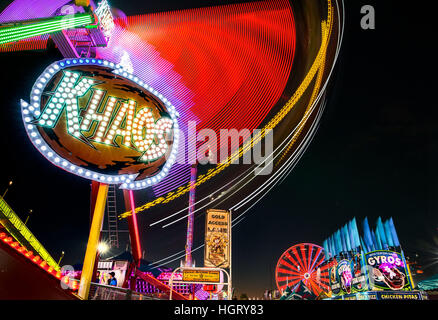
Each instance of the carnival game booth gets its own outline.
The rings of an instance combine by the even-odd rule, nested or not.
[[[392,217],[384,222],[380,216],[377,220],[375,229],[371,229],[367,217],[362,221],[362,233],[360,233],[355,218],[347,223],[323,242],[324,251],[326,260],[323,265],[328,266],[331,295],[329,299],[340,300],[424,300],[428,298],[425,292],[415,290],[410,270],[398,238]]]

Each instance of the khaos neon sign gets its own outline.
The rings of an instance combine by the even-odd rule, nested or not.
[[[49,161],[65,170],[88,179],[111,184],[120,184],[123,189],[141,189],[157,183],[165,177],[176,158],[178,139],[177,112],[172,104],[158,92],[134,75],[108,61],[99,59],[65,59],[49,65],[33,86],[29,102],[21,100],[22,115],[26,130],[33,144]]]

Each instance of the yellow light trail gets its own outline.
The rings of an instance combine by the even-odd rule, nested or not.
[[[317,55],[309,71],[303,81],[293,95],[277,114],[272,118],[268,124],[254,135],[250,140],[245,143],[236,151],[225,160],[218,164],[215,168],[209,169],[207,174],[199,175],[194,185],[195,188],[217,175],[225,169],[232,163],[237,160],[254,147],[253,146],[261,141],[269,131],[274,129],[294,107],[309,87],[317,72],[322,76],[323,72],[318,72],[324,69],[325,60],[329,39],[333,24],[332,14],[333,8],[330,0],[327,0],[328,8],[327,21],[322,21],[321,25],[322,31],[322,36],[321,45]],[[181,186],[174,191],[169,192],[165,197],[160,197],[139,207],[135,208],[135,214],[146,210],[161,203],[167,203],[189,192],[191,187],[189,181],[185,186]],[[119,219],[125,218],[133,214],[130,210],[119,215]]]

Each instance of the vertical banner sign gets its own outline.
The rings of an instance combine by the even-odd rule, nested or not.
[[[229,224],[230,212],[225,210],[209,209],[206,216],[205,239],[204,264],[205,267],[213,267],[228,268],[230,264],[230,231],[231,225]]]
[[[338,296],[361,292],[367,289],[365,274],[364,274],[361,262],[361,257],[358,253],[350,260],[345,259],[334,263],[330,269],[330,284],[333,296]]]

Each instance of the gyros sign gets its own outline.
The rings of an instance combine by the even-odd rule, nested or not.
[[[163,179],[176,159],[178,140],[177,112],[171,103],[164,97],[137,77],[120,68],[111,62],[99,59],[66,59],[50,64],[33,85],[29,103],[21,99],[22,114],[26,130],[34,146],[51,162],[67,171],[85,178],[109,184],[120,184],[123,189],[141,189],[154,184]]]

